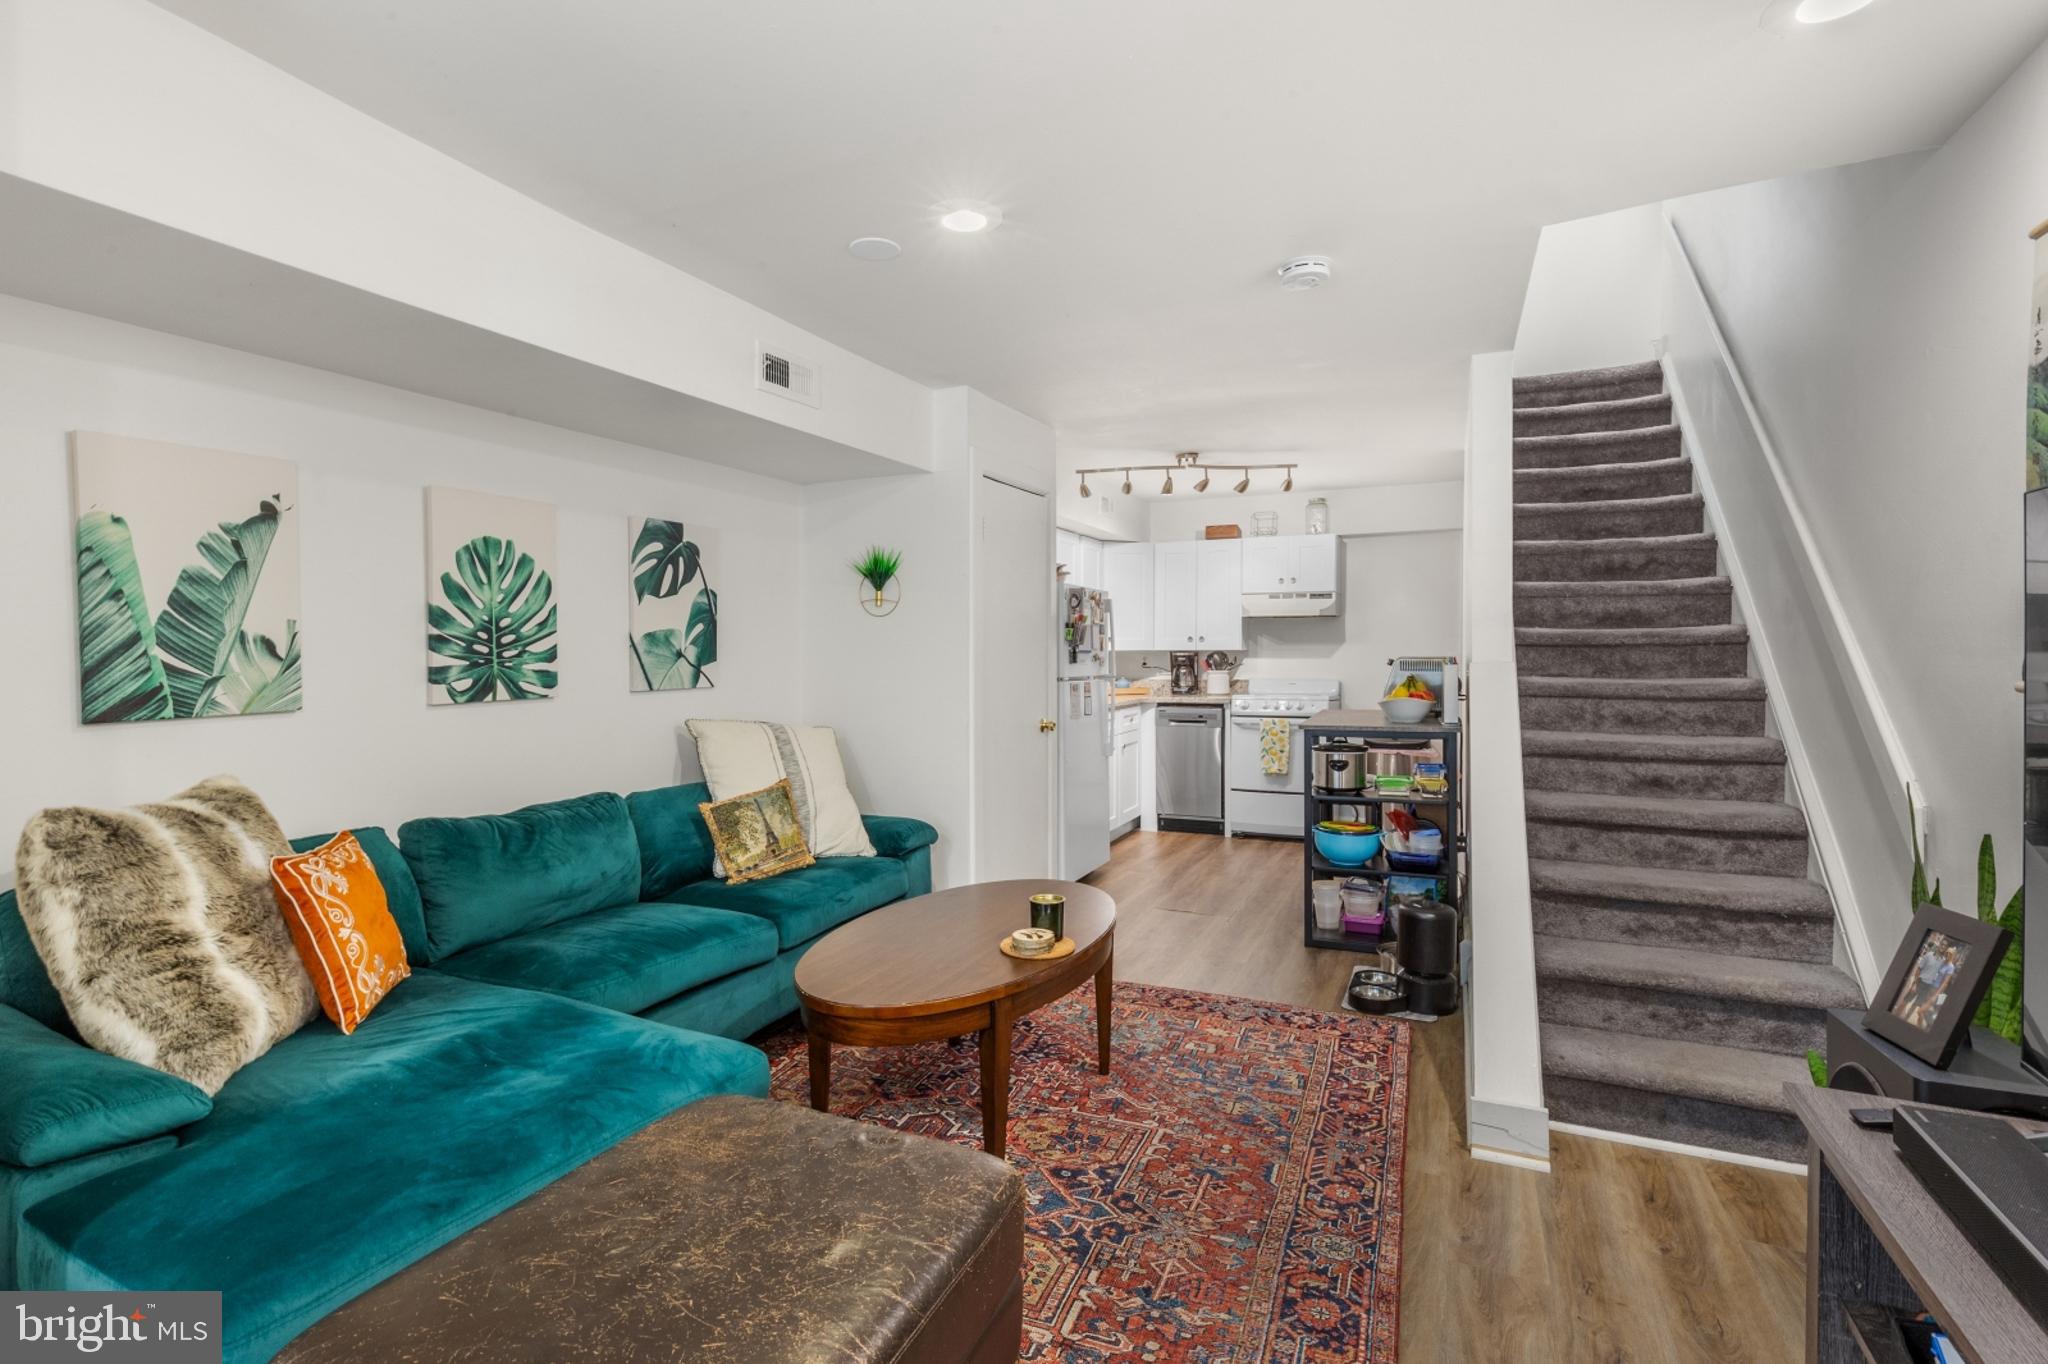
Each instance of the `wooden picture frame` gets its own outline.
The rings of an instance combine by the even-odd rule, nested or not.
[[[1865,1027],[1930,1065],[1946,1069],[1963,1042],[1980,1003],[2009,944],[2010,935],[1998,925],[1932,905],[1922,905],[1918,911],[1863,1019]]]

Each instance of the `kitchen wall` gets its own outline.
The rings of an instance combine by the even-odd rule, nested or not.
[[[125,803],[161,797],[209,773],[234,772],[261,792],[290,832],[315,832],[352,822],[389,824],[420,814],[485,812],[596,789],[629,790],[696,776],[675,729],[689,717],[802,715],[801,632],[793,612],[803,589],[800,490],[785,483],[0,296],[0,503],[9,513],[0,548],[0,636],[10,641],[0,785],[0,833],[10,840],[32,810],[52,803]],[[291,459],[300,467],[305,704],[298,714],[82,727],[78,722],[73,530],[66,434],[80,428]],[[561,687],[549,701],[431,708],[425,703],[423,490],[429,483],[476,488],[558,505]],[[626,684],[625,518],[631,513],[677,518],[706,538],[707,568],[721,595],[717,689],[633,695]],[[0,860],[0,885],[12,883],[11,864]]]
[[[2024,390],[2035,254],[2027,232],[2048,214],[2048,47],[2036,52],[1939,150],[1683,198],[1670,208],[1805,514],[1930,807],[1933,868],[1955,892],[1972,886],[1979,835],[1996,835],[2002,887],[2020,879],[2020,697]],[[1904,886],[1906,851],[1895,848],[1897,885]]]

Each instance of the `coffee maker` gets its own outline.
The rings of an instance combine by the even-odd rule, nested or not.
[[[1170,663],[1171,693],[1175,695],[1191,695],[1199,690],[1199,681],[1196,652],[1171,652]]]

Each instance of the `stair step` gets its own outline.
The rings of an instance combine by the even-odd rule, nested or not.
[[[1514,615],[1516,623],[1526,627],[1593,628],[1728,625],[1732,612],[1732,584],[1727,577],[1710,576],[1697,578],[1623,579],[1604,581],[1520,581],[1514,585]]]
[[[1661,460],[1516,471],[1513,475],[1515,502],[1526,504],[1579,503],[1662,497],[1690,493],[1694,487],[1691,463],[1682,457]]]
[[[1806,879],[1531,859],[1529,868],[1533,921],[1538,935],[1609,942],[1651,942],[1662,946],[1710,950],[1740,941],[1748,954],[1827,965],[1833,959],[1834,925],[1831,901],[1823,885]]]
[[[1804,817],[1797,808],[1778,802],[1696,799],[1532,790],[1524,793],[1529,857],[1553,860],[1798,877],[1807,873],[1808,843]]]
[[[1629,1038],[1593,1030],[1547,1024],[1541,1028],[1545,1102],[1552,1120],[1731,1152],[1797,1162],[1805,1159],[1804,1129],[1790,1113],[1783,1089],[1785,1082],[1811,1083],[1804,1058],[1685,1041]]]
[[[1643,735],[1525,729],[1523,733],[1524,783],[1530,789],[1640,796],[1768,802],[1784,796],[1785,750],[1777,739],[1762,737]]]
[[[1519,471],[1660,460],[1680,457],[1683,448],[1680,428],[1675,424],[1613,431],[1597,431],[1557,435],[1517,437],[1513,442],[1513,468]]]
[[[1766,692],[1762,680],[1746,677],[1714,678],[1634,678],[1541,676],[1524,673],[1519,680],[1521,721],[1525,729],[1673,734],[1760,735],[1765,728]]]
[[[1548,540],[1580,541],[1694,535],[1704,533],[1704,500],[1698,492],[1593,502],[1517,503],[1512,511],[1515,541]]]
[[[1826,1009],[1864,1003],[1856,984],[1835,966],[1682,948],[1538,936],[1534,943],[1541,1021],[1644,1037],[1690,1041],[1796,1055],[1825,1046]]]
[[[1748,633],[1744,626],[1730,624],[1674,627],[1557,628],[1517,626],[1516,635],[1518,668],[1527,675],[1548,677],[1701,679],[1744,676],[1748,666]]]
[[[1664,536],[1562,540],[1518,540],[1513,544],[1514,571],[1517,581],[1598,581],[1616,579],[1698,578],[1715,574],[1719,554],[1716,538],[1707,532]]]
[[[1669,395],[1657,394],[1603,401],[1590,401],[1554,406],[1517,406],[1513,413],[1513,436],[1518,437],[1632,430],[1672,424],[1672,407]]]
[[[1657,360],[1626,365],[1518,378],[1514,380],[1514,401],[1517,408],[1542,407],[1661,394],[1664,381],[1661,364]]]

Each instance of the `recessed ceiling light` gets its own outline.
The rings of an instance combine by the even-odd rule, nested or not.
[[[1813,25],[1828,23],[1848,16],[1868,6],[1874,0],[1801,0],[1794,10],[1793,17],[1799,23]]]
[[[940,225],[951,231],[964,234],[977,233],[998,226],[1002,220],[1002,211],[990,205],[977,202],[956,201],[941,205]]]
[[[848,252],[858,259],[870,261],[885,261],[894,259],[900,255],[902,250],[900,244],[889,238],[877,236],[867,236],[854,239],[847,245]]]

